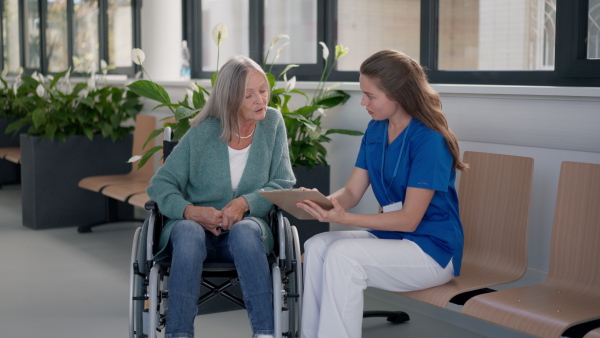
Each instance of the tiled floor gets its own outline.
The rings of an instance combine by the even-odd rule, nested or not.
[[[20,185],[7,185],[0,188],[0,337],[34,337],[57,338],[83,337],[87,338],[128,337],[129,264],[132,238],[138,223],[118,223],[98,227],[90,234],[79,234],[74,227],[45,230],[32,230],[23,226],[21,222]],[[405,310],[411,314],[411,322],[394,326],[381,318],[365,319],[363,323],[363,337],[526,337],[514,332],[464,316],[453,310],[436,308],[378,290],[367,290],[365,305],[366,309]],[[220,313],[201,315],[196,318],[197,337],[251,337],[245,310]]]

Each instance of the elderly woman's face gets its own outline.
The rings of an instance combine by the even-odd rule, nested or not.
[[[267,84],[264,76],[259,71],[251,71],[248,77],[243,105],[239,112],[239,116],[242,121],[249,122],[263,120],[266,114],[266,109],[268,101],[268,95]]]

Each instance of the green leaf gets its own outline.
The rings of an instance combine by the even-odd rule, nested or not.
[[[326,91],[320,94],[313,98],[313,105],[317,105],[322,106],[327,109],[340,105],[346,102],[350,97],[350,95],[343,91],[339,90],[329,90],[331,91]]]
[[[139,169],[158,151],[164,148],[161,146],[155,146],[147,151],[143,154],[141,159],[137,167]]]
[[[211,85],[214,89],[214,85],[215,85],[218,74],[218,72],[216,72],[212,75],[211,80]]]
[[[189,118],[190,116],[194,115],[202,109],[190,109],[186,107],[182,106],[178,106],[174,114],[177,121],[178,121]]]
[[[49,88],[53,88],[60,79],[66,75],[69,70],[66,70],[62,72],[56,74],[50,83]]]
[[[275,86],[276,82],[276,78],[270,73],[266,73],[266,76],[268,80],[269,84],[269,88],[273,89]]]
[[[146,80],[139,80],[127,86],[131,91],[139,95],[153,100],[159,102],[163,104],[171,104],[169,96],[162,86],[157,85],[153,82]]]
[[[53,139],[55,134],[57,130],[57,125],[53,123],[50,123],[46,125],[45,130],[46,133],[50,139]]]
[[[144,149],[148,143],[156,137],[164,132],[164,128],[160,128],[151,132],[149,136],[147,138],[142,147],[142,149]]]
[[[33,124],[35,128],[39,128],[40,126],[46,122],[46,114],[45,110],[41,108],[38,108],[34,110],[32,114],[32,118]]]
[[[355,136],[359,136],[364,135],[364,133],[360,131],[351,130],[341,129],[330,129],[326,131],[325,135],[333,134],[334,133],[348,135]]]

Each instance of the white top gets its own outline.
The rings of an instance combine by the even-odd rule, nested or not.
[[[240,181],[248,159],[249,152],[251,145],[243,149],[238,150],[228,147],[229,160],[230,166],[230,172],[231,176],[233,193],[236,191]]]

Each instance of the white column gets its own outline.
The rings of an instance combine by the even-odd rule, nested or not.
[[[145,52],[146,58],[144,63],[144,67],[151,77],[153,81],[179,81],[180,77],[181,57],[182,27],[182,12],[181,1],[146,0],[142,2],[141,15],[141,49]]]

